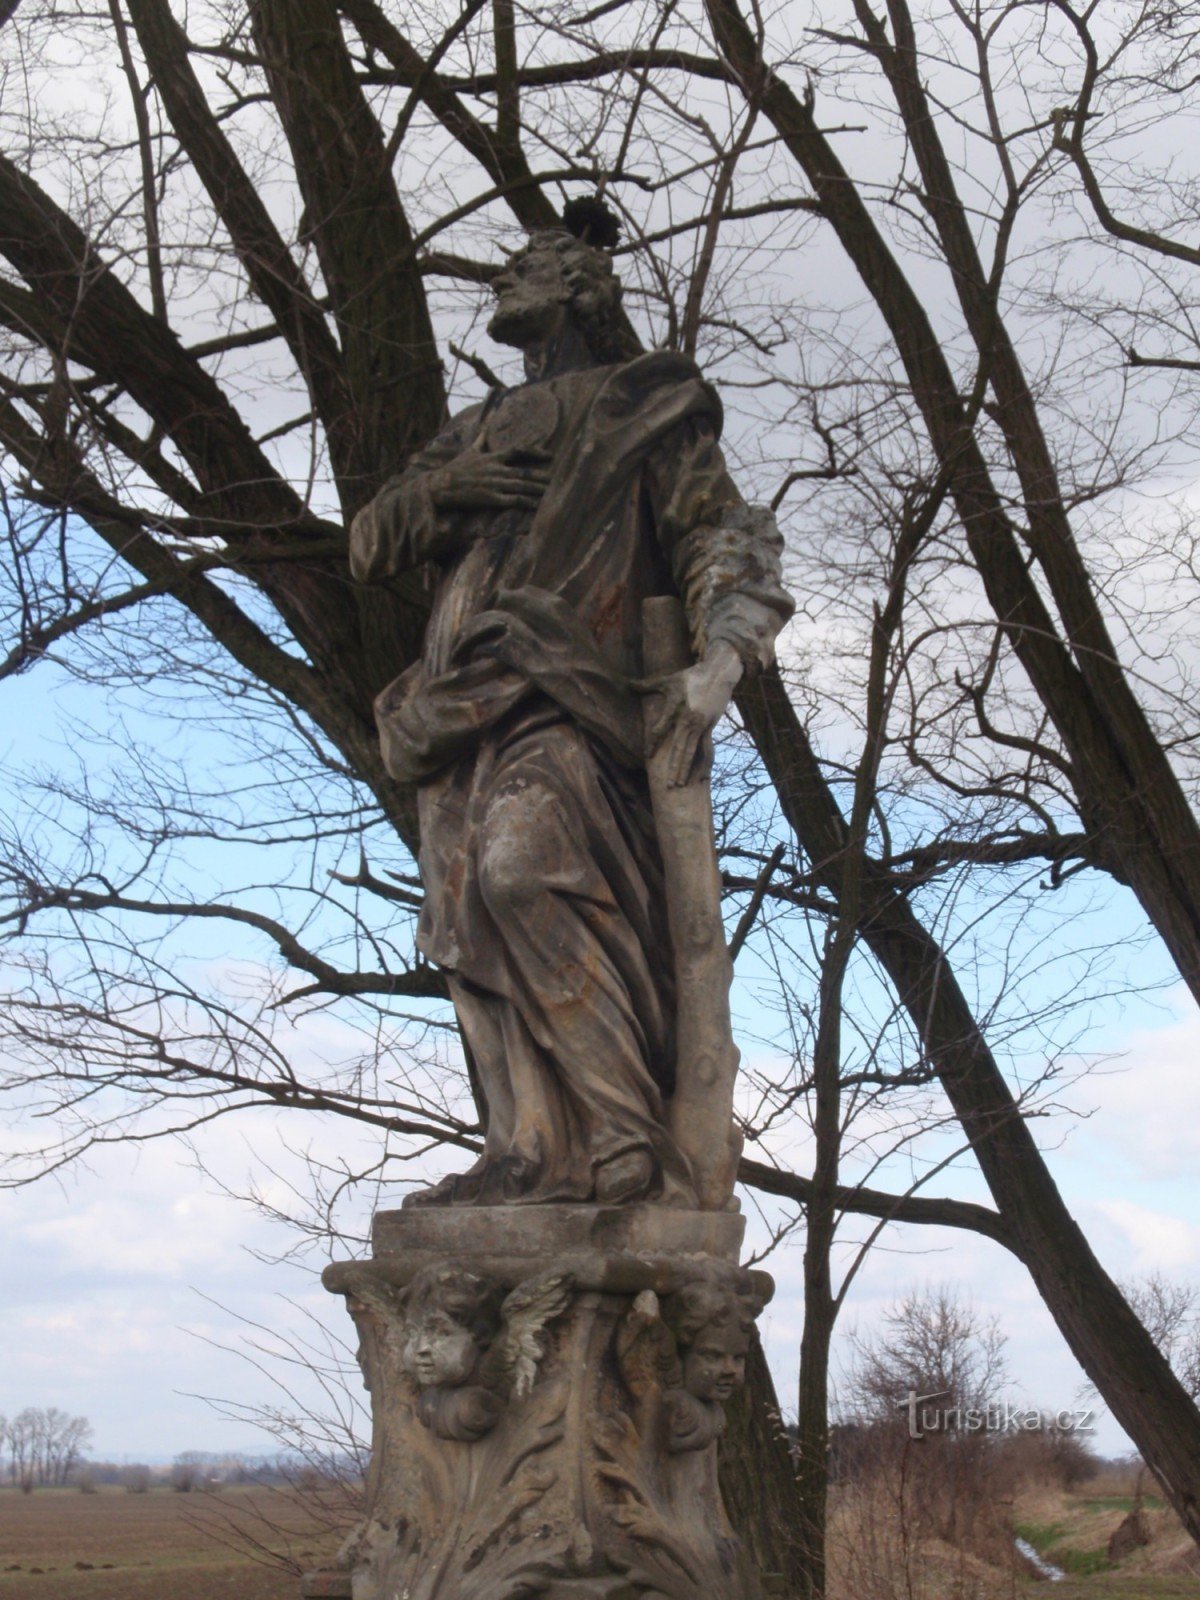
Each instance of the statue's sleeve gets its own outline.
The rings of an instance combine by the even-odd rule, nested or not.
[[[795,608],[783,585],[781,574],[782,539],[771,511],[747,504],[733,485],[711,423],[701,416],[684,422],[661,443],[648,461],[645,480],[658,537],[667,556],[688,617],[692,646],[698,659],[715,640],[726,640],[737,652],[747,670],[768,666],[774,657],[774,639]]]
[[[456,547],[453,521],[435,507],[430,488],[430,474],[459,455],[477,431],[481,408],[476,406],[456,417],[431,443],[411,457],[403,473],[388,480],[375,498],[354,517],[350,530],[350,564],[353,577],[362,583],[375,582],[453,553]]]

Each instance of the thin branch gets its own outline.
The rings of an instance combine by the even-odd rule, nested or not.
[[[987,1236],[1020,1258],[1021,1254],[1014,1236],[1002,1216],[989,1208],[972,1203],[943,1198],[891,1194],[867,1188],[838,1186],[835,1191],[835,1203],[840,1212],[866,1215],[893,1221],[955,1228]],[[812,1193],[812,1180],[744,1157],[739,1164],[738,1179],[749,1187],[806,1205]]]
[[[772,879],[786,852],[786,845],[781,842],[775,846],[754,884],[748,903],[739,921],[729,945],[730,962],[735,962],[751,931],[761,909]]]

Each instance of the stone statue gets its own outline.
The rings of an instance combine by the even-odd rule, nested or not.
[[[500,1208],[392,1214],[419,1247],[327,1269],[326,1283],[345,1294],[361,1335],[360,1357],[372,1396],[375,1428],[366,1517],[347,1540],[340,1568],[313,1575],[305,1593],[344,1600],[529,1600],[696,1600],[762,1600],[760,1587],[728,1522],[718,1487],[716,1445],[724,1427],[724,1405],[742,1382],[750,1327],[772,1288],[769,1278],[688,1246],[741,1234],[741,1217],[697,1214],[650,1207],[613,1207],[608,1249],[568,1250],[580,1274],[529,1268],[561,1251],[581,1207],[523,1207],[525,1257],[494,1254],[505,1230]],[[437,1235],[467,1240],[474,1230],[477,1246],[462,1259],[413,1264]],[[656,1212],[671,1250],[665,1259],[640,1249],[637,1212]],[[634,1295],[606,1290],[604,1283],[644,1284]]]
[[[657,685],[652,739],[674,786],[695,780],[708,738],[744,672],[769,663],[776,633],[793,608],[779,581],[780,540],[771,516],[742,502],[718,449],[721,403],[689,357],[630,349],[610,254],[566,230],[535,233],[494,279],[493,337],[524,352],[526,381],[460,413],[355,519],[351,531],[351,569],[361,582],[378,582],[427,563],[435,574],[432,611],[420,660],[378,696],[376,711],[388,771],[418,787],[424,903],[417,943],[446,972],[487,1127],[480,1162],[411,1199],[436,1204],[657,1201],[695,1206],[698,1190],[663,1109],[674,1088],[675,1002],[662,863],[649,802],[643,717],[642,601],[677,594],[685,607],[695,662]],[[593,238],[606,223],[589,212]]]
[[[710,734],[744,672],[766,665],[791,604],[780,585],[780,539],[770,514],[742,502],[720,456],[720,401],[688,357],[637,351],[621,315],[604,209],[576,203],[578,229],[537,232],[496,276],[492,335],[523,350],[527,380],[458,415],[353,521],[350,560],[359,581],[381,583],[417,565],[430,570],[434,600],[421,658],[375,702],[388,771],[417,788],[424,901],[417,942],[447,972],[486,1132],[477,1165],[373,1219],[371,1260],[330,1264],[323,1278],[354,1316],[374,1427],[365,1514],[333,1565],[304,1579],[310,1600],[725,1600],[762,1600],[761,1583],[724,1512],[716,1464],[726,1402],[743,1380],[752,1322],[774,1290],[768,1275],[737,1266],[744,1225],[732,1196],[740,1141],[731,1112],[737,1057],[728,1015],[729,974],[708,785]]]

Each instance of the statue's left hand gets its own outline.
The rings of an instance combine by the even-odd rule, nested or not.
[[[716,641],[700,662],[653,685],[655,697],[648,738],[648,750],[652,755],[666,745],[668,787],[681,787],[691,781],[698,753],[704,740],[726,709],[742,673],[742,663],[733,647],[724,641]]]

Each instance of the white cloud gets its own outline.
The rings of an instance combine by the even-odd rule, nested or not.
[[[1186,1275],[1200,1268],[1200,1228],[1178,1217],[1122,1199],[1097,1201],[1095,1208],[1119,1229],[1133,1252],[1133,1267],[1136,1272],[1160,1271]]]
[[[29,1221],[23,1230],[26,1244],[41,1260],[53,1260],[58,1271],[114,1281],[153,1274],[156,1281],[202,1282],[207,1275],[220,1272],[247,1237],[246,1215],[221,1197],[198,1189],[199,1178],[164,1150],[140,1168],[129,1188],[112,1182],[86,1187],[84,1202]],[[186,1186],[188,1193],[178,1194],[179,1186]]]
[[[269,1441],[216,1417],[190,1393],[263,1399],[264,1383],[243,1364],[203,1341],[237,1344],[243,1334],[236,1315],[295,1332],[303,1317],[278,1297],[292,1295],[337,1331],[345,1319],[340,1302],[324,1294],[309,1269],[263,1266],[250,1252],[284,1248],[292,1239],[208,1185],[174,1144],[113,1149],[70,1182],[0,1196],[0,1267],[7,1289],[0,1311],[0,1413],[29,1404],[55,1404],[89,1416],[97,1427],[97,1449],[104,1454],[169,1454],[188,1448],[266,1449]],[[1095,1111],[1076,1136],[1048,1156],[1053,1173],[1110,1271],[1122,1278],[1157,1268],[1178,1277],[1200,1276],[1200,1232],[1195,1181],[1200,1102],[1200,1023],[1187,1014],[1128,1034],[1122,1070],[1081,1080],[1074,1098]],[[888,1306],[917,1284],[952,1283],[1009,1334],[1013,1377],[1030,1403],[1070,1406],[1083,1379],[1023,1266],[985,1238],[946,1229],[891,1226],[879,1240],[853,1284],[840,1329],[875,1326]],[[237,1187],[265,1153],[276,1173],[266,1179],[271,1197],[285,1204],[290,1181],[305,1185],[303,1159],[287,1153],[283,1141],[308,1137],[303,1120],[264,1111],[205,1129],[199,1151],[207,1165]],[[802,1320],[802,1229],[797,1229],[766,1263],[779,1285],[763,1323],[783,1407],[792,1411]],[[330,1162],[376,1150],[376,1135],[325,1122],[314,1147]],[[939,1175],[934,1191],[987,1202],[976,1175],[966,1167]],[[761,1248],[789,1207],[770,1208],[763,1220],[750,1211],[747,1249]],[[807,1138],[768,1151],[803,1173],[810,1154]],[[1102,1449],[1122,1449],[1120,1431],[1107,1423],[1096,1439]],[[848,1218],[846,1240],[864,1239],[871,1223]]]
[[[221,1418],[196,1395],[261,1404],[273,1400],[267,1381],[234,1352],[246,1344],[245,1318],[285,1334],[303,1334],[308,1314],[354,1340],[341,1300],[324,1292],[315,1274],[321,1262],[266,1264],[252,1252],[269,1255],[295,1243],[295,1236],[208,1185],[179,1145],[167,1141],[141,1148],[114,1147],[58,1185],[45,1183],[0,1195],[0,1273],[6,1288],[0,1307],[0,1415],[31,1405],[55,1405],[88,1417],[96,1429],[95,1454],[110,1457],[169,1456],[187,1449],[270,1451],[269,1436]],[[304,1186],[304,1163],[284,1148],[284,1136],[296,1130],[285,1114],[263,1113],[205,1129],[196,1154],[232,1185],[243,1183],[257,1153],[267,1153],[281,1177],[273,1187],[285,1198],[289,1177]],[[353,1153],[360,1131],[325,1127],[322,1153],[332,1160]]]
[[[1131,1031],[1118,1045],[1121,1061],[1082,1080],[1071,1097],[1075,1104],[1095,1112],[1085,1131],[1086,1138],[1108,1148],[1110,1161],[1141,1176],[1158,1179],[1180,1176],[1191,1178],[1200,1171],[1200,1013],[1187,995],[1176,996],[1177,1016],[1157,1026],[1141,1026]]]

